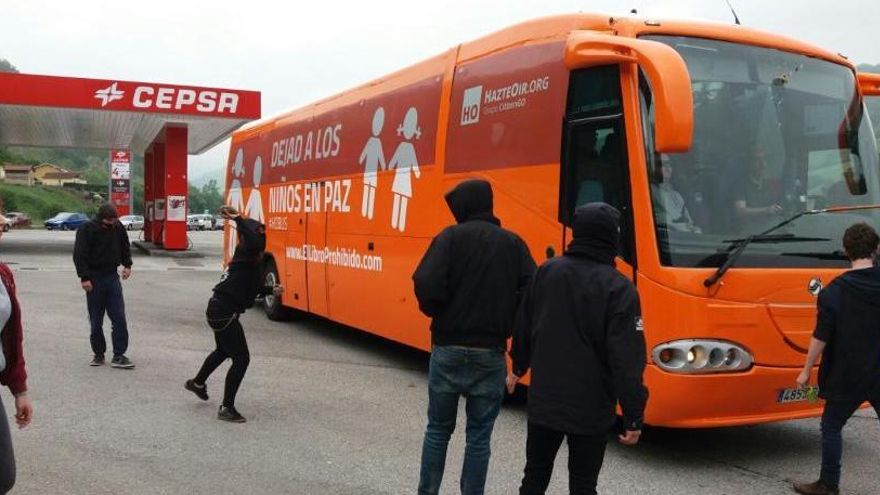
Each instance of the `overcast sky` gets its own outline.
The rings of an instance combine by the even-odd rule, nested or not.
[[[3,0],[0,9],[0,54],[25,73],[186,84],[262,91],[263,116],[270,116],[346,89],[438,53],[457,44],[525,20],[558,13],[594,12],[624,14],[635,7],[642,16],[658,18],[690,18],[732,22],[732,16],[724,0],[463,0],[405,1],[401,0],[239,1],[152,0],[148,2],[80,0],[69,1]],[[880,0],[730,0],[744,25],[794,37],[842,53],[858,63],[880,63]],[[224,166],[229,148],[228,140],[202,155],[190,157],[190,175],[194,177]]]

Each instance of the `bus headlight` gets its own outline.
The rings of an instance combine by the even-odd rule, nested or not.
[[[749,369],[753,363],[753,359],[750,353],[741,346],[731,342],[716,340],[699,340],[693,339],[668,342],[655,347],[652,354],[654,363],[662,369],[669,372],[687,374],[703,374],[741,371]]]

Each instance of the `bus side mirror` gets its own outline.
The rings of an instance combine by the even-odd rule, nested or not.
[[[880,96],[880,74],[867,73],[863,72],[858,72],[858,82],[863,96]]]
[[[693,135],[693,100],[689,74],[684,60],[674,49],[660,42],[602,34],[581,32],[570,35],[566,44],[564,58],[566,66],[570,70],[596,66],[629,63],[636,63],[644,70],[652,86],[655,109],[655,135],[656,151],[662,153],[686,152],[690,149]]]

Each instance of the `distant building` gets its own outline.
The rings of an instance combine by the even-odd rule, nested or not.
[[[7,183],[29,186],[33,186],[35,182],[34,167],[30,165],[13,164],[9,163],[3,163],[0,167],[0,180]]]
[[[71,184],[86,184],[87,181],[80,174],[49,163],[44,163],[33,167],[35,179],[36,183],[48,186],[62,187]]]

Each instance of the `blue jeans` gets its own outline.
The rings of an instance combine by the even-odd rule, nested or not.
[[[93,352],[97,355],[104,355],[106,351],[106,343],[103,331],[103,324],[105,312],[109,316],[112,326],[111,338],[112,338],[114,356],[121,356],[127,351],[128,343],[128,334],[122,288],[118,273],[114,272],[109,274],[92,278],[92,290],[86,293],[88,310],[91,329],[90,341]]]
[[[828,401],[825,405],[821,422],[822,440],[822,465],[820,479],[827,485],[834,488],[839,486],[841,474],[842,442],[842,429],[852,416],[865,401],[844,402],[836,401]],[[869,401],[879,416],[880,414],[880,398]]]
[[[434,346],[430,360],[428,422],[423,445],[420,480],[418,491],[419,495],[438,495],[444,471],[448,443],[455,428],[459,397],[464,396],[466,400],[467,425],[466,430],[466,446],[460,485],[462,495],[483,495],[491,450],[490,446],[491,434],[503,400],[506,374],[506,365],[503,349],[482,349],[453,346]]]

